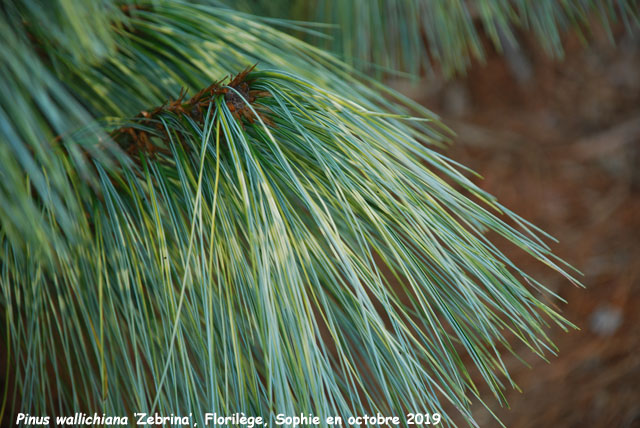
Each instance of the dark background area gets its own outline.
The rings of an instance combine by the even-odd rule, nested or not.
[[[565,42],[566,54],[563,59],[552,59],[534,42],[523,37],[521,50],[507,49],[504,55],[491,51],[484,64],[476,63],[465,75],[450,81],[433,76],[415,84],[395,80],[391,85],[438,113],[457,134],[452,147],[444,152],[451,158],[473,169],[485,178],[475,182],[498,198],[501,203],[556,237],[560,241],[551,245],[555,252],[582,272],[585,289],[577,288],[513,248],[505,247],[511,257],[569,303],[559,305],[563,314],[581,329],[567,333],[552,328],[549,335],[559,348],[559,356],[549,355],[546,362],[534,356],[522,346],[516,348],[531,367],[507,356],[506,361],[512,375],[522,392],[508,388],[506,394],[510,409],[488,402],[507,427],[640,427],[640,37],[628,34],[622,29],[614,31],[615,46],[604,31],[596,26],[587,48],[576,34],[567,34]],[[475,412],[480,427],[499,425],[479,404]]]

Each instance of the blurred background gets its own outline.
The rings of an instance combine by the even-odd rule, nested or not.
[[[565,42],[566,54],[564,59],[552,59],[542,51],[537,43],[523,35],[521,50],[507,49],[500,55],[487,42],[488,58],[484,64],[475,63],[465,75],[452,80],[430,77],[419,82],[391,81],[390,85],[438,113],[457,134],[452,147],[445,151],[449,157],[471,168],[484,177],[475,182],[493,194],[506,206],[557,238],[559,243],[551,245],[555,252],[582,272],[585,289],[576,288],[512,248],[504,247],[510,256],[569,303],[560,306],[563,314],[581,329],[567,333],[553,328],[549,334],[560,350],[558,356],[549,355],[548,363],[533,356],[523,347],[517,350],[531,367],[513,358],[507,360],[512,375],[522,392],[508,388],[506,394],[511,409],[497,407],[497,416],[509,427],[640,427],[640,37],[626,33],[623,29],[614,33],[615,46],[604,31],[596,28],[588,47],[574,34],[567,34]],[[475,413],[481,427],[499,425],[483,407],[478,405]]]

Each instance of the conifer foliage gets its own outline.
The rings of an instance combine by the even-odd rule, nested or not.
[[[510,379],[501,358],[519,340],[540,356],[555,350],[545,334],[550,323],[571,326],[556,310],[552,292],[512,263],[487,236],[509,242],[575,283],[571,269],[549,251],[547,235],[506,208],[468,179],[471,173],[438,150],[451,133],[434,115],[361,72],[376,65],[401,70],[410,58],[422,63],[430,52],[411,48],[425,34],[393,31],[412,22],[412,7],[438,24],[425,35],[442,50],[450,45],[473,47],[477,42],[473,19],[465,19],[470,1],[345,2],[339,6],[320,1],[281,10],[304,22],[257,15],[270,2],[236,2],[161,0],[25,0],[4,2],[0,8],[0,304],[7,373],[1,418],[14,424],[17,411],[37,415],[73,415],[75,411],[118,416],[133,412],[183,415],[192,413],[200,425],[203,413],[262,415],[312,413],[320,415],[402,414],[407,411],[439,411],[444,425],[452,424],[445,410],[455,409],[474,425],[469,406],[480,394],[469,373],[472,365],[498,398]],[[572,19],[600,9],[605,21],[620,19],[637,26],[635,2],[567,1],[561,11],[549,2],[491,1],[477,1],[476,12],[505,31],[527,22],[535,29],[561,31]],[[343,28],[334,54],[320,36],[324,28],[307,22],[328,9]],[[439,64],[458,70],[473,49],[460,49],[453,56],[431,55]],[[374,17],[380,31],[348,36]],[[385,56],[396,41],[402,46],[402,61]],[[382,5],[395,14],[365,9],[363,4]]]

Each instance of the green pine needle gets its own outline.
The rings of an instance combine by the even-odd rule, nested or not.
[[[542,240],[547,235],[505,208],[470,181],[465,170],[433,149],[449,134],[435,116],[354,71],[330,55],[272,27],[271,22],[204,2],[138,1],[135,7],[121,8],[119,2],[60,2],[54,4],[66,12],[43,16],[38,0],[5,7],[2,17],[0,128],[0,313],[6,318],[6,348],[13,376],[4,417],[11,421],[16,413],[69,415],[79,411],[121,415],[138,411],[194,415],[200,425],[205,412],[263,415],[310,413],[321,415],[401,414],[406,411],[444,411],[452,406],[472,424],[471,403],[478,395],[465,361],[470,361],[498,398],[506,383],[513,385],[501,357],[519,340],[541,357],[555,349],[547,336],[549,324],[572,327],[547,300],[552,294],[498,250],[485,234],[490,230],[574,282],[578,283]],[[185,88],[192,94],[257,62],[257,68],[237,82],[225,80],[208,97],[201,110],[169,108],[167,101]]]

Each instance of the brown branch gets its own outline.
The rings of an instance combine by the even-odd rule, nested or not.
[[[111,133],[112,138],[125,148],[126,152],[133,156],[139,152],[144,152],[153,156],[157,153],[169,154],[167,150],[154,144],[152,140],[152,136],[160,137],[166,144],[170,141],[166,130],[157,120],[159,116],[168,113],[181,117],[185,116],[202,125],[205,120],[205,113],[218,96],[222,95],[234,118],[242,122],[243,119],[252,124],[255,119],[254,114],[259,108],[251,108],[257,97],[269,96],[267,92],[251,90],[249,75],[256,65],[247,68],[230,79],[229,83],[223,84],[225,78],[204,88],[187,100],[185,100],[186,90],[182,89],[177,99],[167,101],[161,105],[149,111],[141,111],[134,119],[141,125],[157,129],[157,134],[152,135],[149,131],[128,126],[118,128]],[[263,123],[272,125],[271,120],[259,113]],[[188,149],[181,139],[184,146]]]

